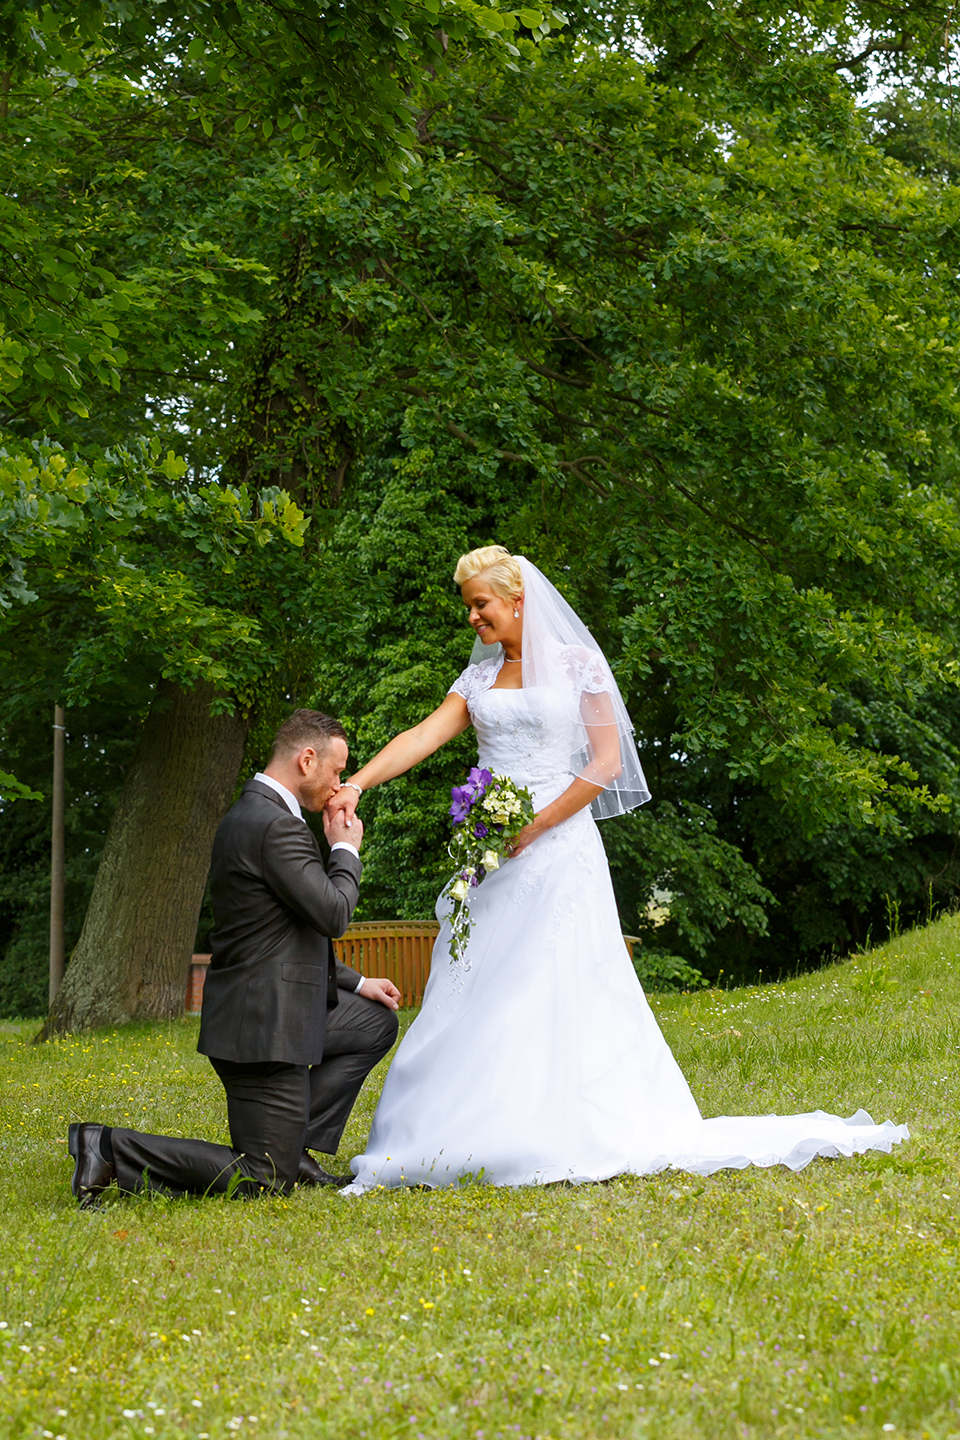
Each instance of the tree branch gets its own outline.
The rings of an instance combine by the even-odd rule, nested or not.
[[[872,55],[881,53],[894,54],[904,53],[911,45],[914,37],[909,33],[904,31],[899,41],[893,42],[887,42],[875,41],[866,47],[857,55],[843,58],[832,63],[831,68],[835,70],[848,69],[853,69],[860,65]]]

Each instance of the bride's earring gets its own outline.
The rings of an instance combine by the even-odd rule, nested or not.
[[[515,618],[519,618],[519,611],[515,608],[513,613]]]

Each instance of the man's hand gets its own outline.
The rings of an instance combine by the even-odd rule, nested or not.
[[[343,815],[348,829],[354,821],[358,802],[360,797],[356,789],[351,786],[342,786],[327,801],[325,809],[325,817],[333,818],[339,814]],[[349,835],[345,838],[350,839]]]
[[[331,815],[329,803],[323,814],[323,824],[326,837],[331,846],[340,842],[345,842],[354,846],[359,850],[362,842],[364,830],[362,821],[356,816],[350,821],[343,810],[337,810]]]
[[[368,998],[377,1000],[394,1011],[398,1011],[401,998],[401,993],[395,985],[389,979],[364,977],[360,994]]]

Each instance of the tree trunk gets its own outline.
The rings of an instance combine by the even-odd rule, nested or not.
[[[161,681],[107,836],[83,930],[39,1040],[58,1033],[123,1023],[136,1018],[173,1018],[183,1013],[186,979],[215,831],[230,801],[242,757],[249,721],[233,716],[210,716],[213,685],[199,684],[189,692],[168,681]]]

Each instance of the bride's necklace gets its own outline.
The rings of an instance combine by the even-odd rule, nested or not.
[[[512,659],[509,657],[503,656],[504,663],[522,663],[522,656],[518,659]]]

